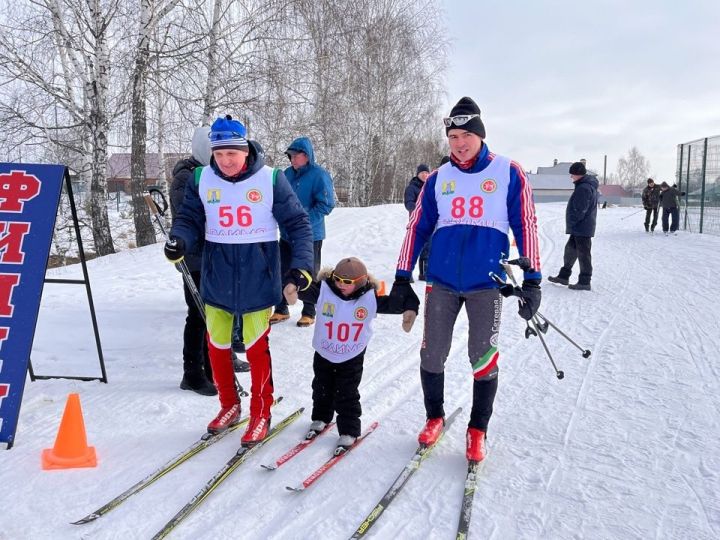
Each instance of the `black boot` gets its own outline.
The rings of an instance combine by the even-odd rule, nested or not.
[[[445,416],[443,405],[444,403],[444,373],[432,373],[421,368],[420,372],[421,376],[421,380],[424,396],[424,402],[427,418],[439,418]]]
[[[180,388],[184,390],[191,390],[201,395],[209,396],[213,396],[217,395],[217,390],[213,383],[208,380],[203,373],[186,372],[180,384]]]
[[[481,430],[487,432],[488,423],[493,411],[493,404],[498,385],[498,379],[497,376],[489,380],[475,380],[473,386],[473,403],[470,416],[469,427]]]

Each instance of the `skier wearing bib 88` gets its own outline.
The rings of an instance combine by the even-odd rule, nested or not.
[[[450,350],[454,325],[459,312],[464,303],[469,323],[468,352],[473,374],[473,400],[466,440],[466,454],[469,461],[481,461],[486,455],[485,438],[498,384],[498,340],[502,302],[498,287],[489,275],[490,271],[504,276],[499,261],[509,255],[508,231],[512,228],[520,255],[530,259],[531,268],[525,272],[521,295],[523,302],[518,313],[529,320],[540,305],[540,261],[535,211],[531,187],[521,166],[508,158],[492,153],[484,142],[485,132],[479,108],[471,98],[463,97],[452,109],[449,117],[444,119],[452,160],[438,168],[426,181],[409,223],[397,265],[395,281],[390,294],[390,304],[404,305],[407,297],[416,296],[409,283],[412,270],[426,241],[432,236],[432,246],[428,262],[423,343],[421,347],[421,378],[427,422],[418,439],[421,445],[430,445],[437,441],[444,426],[444,366]]]
[[[336,411],[339,437],[336,454],[349,449],[361,434],[361,406],[358,388],[362,377],[365,352],[373,333],[372,322],[377,314],[403,314],[403,330],[409,332],[417,314],[419,303],[409,298],[407,303],[394,311],[390,309],[387,296],[378,296],[377,291],[379,284],[368,272],[363,262],[353,256],[342,260],[332,269],[323,269],[309,288],[298,292],[295,284],[288,284],[283,292],[289,304],[294,304],[299,299],[317,304],[317,323],[314,330],[313,345],[315,352],[313,362],[314,377],[312,382],[313,398],[312,422],[305,439],[312,439],[324,430]]]
[[[251,382],[250,415],[247,429],[241,440],[243,446],[251,446],[265,439],[270,426],[270,408],[273,401],[273,384],[269,339],[271,307],[280,301],[282,284],[291,280],[302,289],[310,285],[313,265],[312,234],[307,214],[281,171],[266,166],[255,142],[247,142],[245,126],[228,115],[217,119],[212,125],[209,135],[212,157],[209,167],[205,167],[195,182],[188,183],[182,206],[171,229],[169,241],[165,244],[165,256],[175,263],[204,238],[200,294],[204,302],[207,322],[209,353],[215,384],[218,390],[221,410],[208,425],[208,432],[221,432],[239,421],[240,401],[236,391],[231,349],[233,316],[242,316],[243,339],[250,368]],[[278,243],[279,224],[287,232],[292,241],[291,269],[286,276],[281,276]]]

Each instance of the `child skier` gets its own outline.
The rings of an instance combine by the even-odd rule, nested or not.
[[[285,278],[302,289],[310,286],[313,263],[312,233],[307,215],[282,172],[265,166],[262,153],[255,142],[246,140],[246,127],[229,115],[216,119],[209,134],[212,157],[209,167],[204,167],[195,182],[188,182],[182,206],[177,215],[164,249],[166,257],[176,263],[204,237],[200,294],[205,304],[210,359],[221,406],[220,412],[208,425],[208,432],[221,432],[239,421],[240,401],[236,391],[231,349],[233,320],[234,315],[242,316],[243,339],[250,368],[251,382],[250,419],[241,440],[243,446],[251,446],[265,439],[270,426],[270,410],[273,400],[272,370],[268,336],[271,310],[280,300],[281,283],[277,225],[281,224],[292,240],[292,269]]]
[[[358,388],[362,376],[365,351],[372,335],[372,322],[377,313],[403,313],[403,329],[408,333],[417,315],[419,302],[407,302],[402,309],[390,312],[388,304],[388,296],[377,296],[378,283],[369,275],[363,262],[353,256],[340,261],[334,269],[323,269],[308,289],[299,292],[295,284],[288,284],[283,291],[289,304],[294,304],[299,299],[317,304],[317,319],[314,330],[313,345],[315,351],[313,363],[314,378],[312,383],[313,397],[312,423],[305,438],[312,439],[322,431],[337,412],[337,428],[340,435],[335,453],[342,453],[352,446],[361,432],[361,406]]]

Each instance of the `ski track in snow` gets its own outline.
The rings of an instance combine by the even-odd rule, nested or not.
[[[517,301],[505,299],[500,341],[500,384],[489,431],[489,457],[478,480],[470,538],[714,539],[720,536],[720,425],[720,370],[715,364],[720,346],[717,269],[720,259],[720,238],[681,233],[677,238],[642,233],[642,217],[631,208],[611,208],[598,211],[598,233],[593,242],[594,275],[592,292],[573,291],[544,281],[541,312],[591,354],[589,359],[551,328],[544,338],[565,378],[557,380],[538,338],[524,339],[525,322],[517,316]],[[163,260],[160,244],[92,261],[88,263],[110,385],[61,380],[26,383],[15,449],[0,454],[0,508],[0,538],[148,538],[176,513],[238,447],[239,433],[225,438],[94,523],[79,527],[67,524],[103,504],[196,440],[217,410],[217,399],[179,391],[184,306],[178,273]],[[379,428],[305,493],[288,493],[283,487],[297,484],[331,454],[338,434],[334,429],[275,472],[260,469],[302,438],[310,421],[312,365],[311,330],[294,326],[302,306],[291,306],[291,321],[272,327],[271,338],[276,394],[286,398],[273,412],[276,422],[302,405],[307,412],[248,461],[173,532],[171,538],[348,538],[387,489],[414,452],[424,413],[419,377],[419,353],[423,324],[422,308],[411,334],[400,330],[400,316],[379,315],[367,353],[361,390],[364,427],[378,419]],[[464,434],[471,403],[472,382],[467,353],[468,321],[461,310],[446,368],[446,413],[462,405],[463,412],[413,478],[373,528],[368,538],[452,538],[458,521],[465,469]],[[37,373],[96,374],[97,359],[83,288],[47,286],[45,290],[33,351],[33,363]],[[357,255],[390,289],[408,215],[399,204],[370,208],[337,209],[327,220],[328,237],[323,246],[323,265],[331,266],[344,256]],[[68,391],[80,392],[89,442],[99,452],[98,468],[43,472],[38,465],[41,450],[52,445]],[[564,204],[538,204],[538,219],[544,277],[557,274],[565,245]],[[77,277],[78,267],[53,270],[53,276]],[[241,383],[249,390],[249,374],[237,374]],[[422,302],[424,283],[413,285]]]

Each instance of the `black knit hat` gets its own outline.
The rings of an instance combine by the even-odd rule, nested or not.
[[[484,139],[486,136],[485,128],[480,116],[481,111],[476,103],[470,97],[463,97],[458,102],[451,110],[449,118],[445,118],[446,132],[446,136],[450,129],[462,129],[476,134]],[[465,123],[457,126],[453,121],[448,126],[448,121],[454,117],[463,115],[477,115]]]
[[[417,167],[416,171],[416,175],[422,172],[430,172],[428,165],[424,164],[419,164]]]
[[[579,175],[581,176],[586,174],[587,172],[584,163],[580,162],[575,162],[570,166],[569,170],[569,174],[572,175]]]

